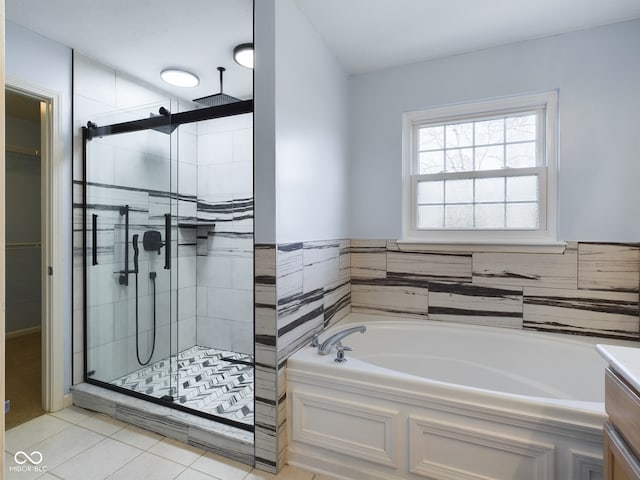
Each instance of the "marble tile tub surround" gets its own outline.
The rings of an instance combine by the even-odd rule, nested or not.
[[[275,245],[265,244],[255,245],[255,315],[256,319],[255,372],[255,397],[256,423],[255,428],[256,466],[263,470],[276,472],[286,463],[287,427],[285,366],[289,356],[308,341],[313,333],[319,332],[350,313],[350,240],[329,240]]]
[[[563,254],[503,253],[477,251],[460,253],[432,252],[427,245],[400,244],[392,240],[351,240],[351,307],[354,312],[390,314],[435,320],[625,339],[640,339],[639,301],[640,279],[640,244],[569,242]]]

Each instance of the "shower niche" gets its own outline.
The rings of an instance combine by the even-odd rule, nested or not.
[[[82,128],[84,173],[83,191],[85,382],[247,430],[254,431],[253,285],[253,100],[241,101],[218,106],[180,111],[181,104],[167,100],[162,105],[154,104],[93,119]]]

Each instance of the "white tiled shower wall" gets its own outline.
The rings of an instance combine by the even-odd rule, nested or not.
[[[159,230],[165,238],[163,214],[171,211],[174,216],[196,210],[196,187],[183,182],[179,206],[171,195],[181,177],[188,177],[189,164],[186,160],[193,162],[196,145],[196,126],[188,126],[172,136],[154,131],[149,131],[98,138],[88,141],[87,190],[87,219],[94,213],[98,215],[98,265],[88,267],[87,289],[89,314],[93,330],[87,333],[89,369],[98,369],[94,378],[107,381],[139,368],[136,358],[136,340],[140,347],[140,355],[144,361],[150,352],[153,333],[153,284],[149,274],[156,271],[156,338],[152,361],[165,357],[173,350],[187,348],[195,343],[196,317],[192,302],[177,300],[195,298],[195,231],[172,230],[173,270],[164,270],[164,256],[141,248],[144,231]],[[138,118],[156,113],[160,104],[174,111],[186,108],[172,103],[165,94],[146,87],[110,68],[76,53],[74,68],[74,139],[75,143],[74,170],[74,383],[81,381],[83,373],[82,250],[82,166],[80,128],[89,120],[101,125]],[[138,315],[140,324],[138,341],[135,329],[135,275],[129,274],[129,286],[120,285],[118,272],[124,268],[125,237],[124,232],[125,217],[118,209],[129,204],[129,241],[135,233],[139,235]],[[129,268],[133,268],[133,249],[129,243]],[[180,336],[176,335],[175,318],[180,322]],[[178,285],[179,293],[171,293],[169,285]],[[93,247],[89,236],[88,255]],[[180,244],[180,256],[175,255]],[[175,321],[171,325],[170,313]]]
[[[214,227],[198,227],[197,284],[197,344],[249,354],[253,354],[253,118],[252,113],[238,116],[221,118],[198,123],[197,187],[198,207],[197,215],[200,220],[210,220],[216,222]]]
[[[152,338],[153,284],[148,273],[156,271],[156,306],[157,324],[154,360],[196,344],[253,353],[253,238],[252,115],[182,125],[173,135],[151,131],[97,138],[88,142],[88,228],[92,213],[98,214],[98,266],[89,265],[88,290],[89,315],[96,319],[88,336],[89,369],[103,366],[96,378],[107,381],[137,369],[135,323],[135,275],[129,275],[129,286],[119,285],[117,272],[124,268],[124,216],[119,213],[119,206],[130,205],[130,240],[135,233],[139,235],[140,264],[138,304],[141,358],[149,355]],[[172,104],[167,95],[76,53],[74,72],[74,152],[74,384],[83,381],[82,156],[81,127],[90,120],[101,125],[140,118],[156,113],[160,104],[175,112],[194,109],[195,105]],[[164,240],[164,214],[169,212],[169,203],[174,225],[172,232],[172,270],[164,270],[164,248],[160,253],[143,251],[142,240],[145,230],[159,230]],[[195,219],[215,221],[215,227],[176,227],[180,223],[194,223]],[[129,246],[129,266],[133,268],[133,249]],[[92,247],[89,234],[88,256]]]

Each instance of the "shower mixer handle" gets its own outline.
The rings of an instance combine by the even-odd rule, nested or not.
[[[139,235],[135,233],[132,237],[132,245],[134,252],[134,256],[133,260],[134,264],[134,268],[133,273],[138,275],[139,271],[139,260],[138,262],[139,252],[138,241]]]
[[[164,269],[168,270],[171,269],[171,226],[172,228],[171,221],[171,213],[167,213],[164,215],[165,219],[165,262]]]
[[[124,269],[120,272],[121,274],[119,278],[119,284],[122,285],[128,286],[129,282],[128,276],[130,272],[129,269],[129,250],[128,246],[129,226],[129,212],[130,208],[129,205],[119,207],[119,214],[125,216],[125,240],[124,263]]]

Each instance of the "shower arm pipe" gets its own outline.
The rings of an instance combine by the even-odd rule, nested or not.
[[[178,125],[197,122],[210,119],[219,118],[253,112],[254,104],[254,100],[246,100],[228,104],[197,109],[189,111],[172,114],[165,116],[157,116],[131,121],[102,126],[98,126],[92,122],[87,123],[86,132],[87,141],[99,137],[144,130],[171,125]]]

